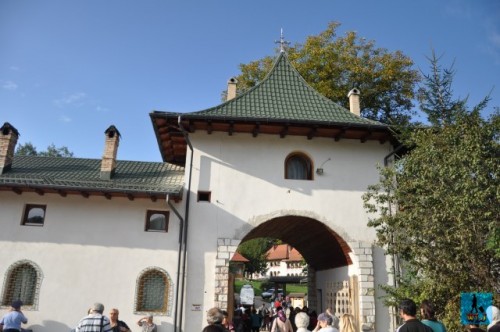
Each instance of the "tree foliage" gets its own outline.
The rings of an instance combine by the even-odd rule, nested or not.
[[[423,74],[426,87],[419,89],[417,96],[420,103],[420,108],[427,116],[429,122],[435,126],[440,126],[453,123],[457,116],[464,112],[466,108],[467,99],[454,99],[452,85],[453,79],[455,72],[452,65],[450,68],[444,68],[439,64],[439,59],[433,49],[431,57],[427,57],[430,63],[431,70],[431,74]]]
[[[50,144],[45,151],[38,152],[36,147],[30,142],[19,145],[16,150],[15,154],[21,156],[38,156],[61,157],[73,157],[73,153],[65,146],[57,148],[54,144]]]
[[[415,96],[415,87],[420,78],[419,72],[413,69],[413,61],[400,51],[390,52],[383,48],[377,48],[374,42],[359,37],[356,32],[347,32],[345,36],[338,36],[337,31],[340,24],[332,21],[325,31],[316,36],[309,36],[303,44],[297,44],[287,49],[288,56],[293,65],[309,84],[323,95],[349,109],[347,94],[354,86],[361,90],[361,108],[363,116],[386,123],[399,124],[408,122],[412,115],[412,100]],[[273,65],[274,59],[269,56],[249,63],[240,65],[241,74],[237,76],[238,88],[240,92],[255,86],[258,82],[262,81]]]
[[[390,303],[404,297],[414,298],[417,302],[427,298],[435,302],[449,330],[459,330],[460,292],[500,292],[500,265],[499,176],[498,157],[500,153],[499,143],[500,115],[497,109],[489,119],[482,119],[480,112],[488,105],[488,97],[470,111],[466,108],[464,100],[454,100],[449,96],[442,98],[444,91],[451,91],[452,71],[437,74],[434,70],[432,75],[426,77],[426,91],[422,91],[422,108],[433,125],[413,131],[402,139],[406,147],[412,147],[409,152],[391,166],[381,169],[381,183],[369,187],[363,198],[368,212],[376,215],[368,224],[376,229],[379,243],[387,248],[387,252],[401,259],[404,273],[395,276],[398,284],[396,288],[387,288]],[[435,56],[431,60],[431,69],[436,70],[437,60]]]
[[[238,252],[250,261],[245,264],[245,271],[250,274],[253,273],[265,273],[267,270],[267,252],[272,246],[275,242],[275,240],[270,238],[259,238],[255,239],[249,240],[241,244],[238,248]]]

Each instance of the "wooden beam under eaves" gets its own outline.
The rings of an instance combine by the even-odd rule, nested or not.
[[[313,138],[317,131],[317,127],[313,127],[315,128],[311,128],[311,129],[307,135],[307,139],[310,140]]]
[[[280,134],[280,138],[284,138],[288,133],[289,126],[287,125],[285,125],[281,131]]]
[[[363,143],[364,143],[372,136],[372,132],[371,130],[369,131],[364,135],[362,136],[360,140],[362,144]]]
[[[135,200],[134,199],[134,196],[131,194],[127,194],[127,198],[131,201]]]
[[[46,193],[41,189],[38,188],[34,190],[38,195],[42,196]]]
[[[338,134],[334,136],[334,140],[337,141],[338,141],[345,136],[346,130],[345,128],[342,128]]]
[[[258,123],[257,122],[252,132],[253,137],[257,137],[260,132],[260,124]]]
[[[156,202],[157,201],[157,197],[154,195],[150,195],[150,198],[152,202]]]
[[[208,122],[207,120],[207,132],[208,134],[212,134],[213,129],[212,124],[213,123],[209,120]]]
[[[23,194],[22,193],[22,190],[18,188],[12,188],[12,191],[19,195]]]
[[[111,200],[112,196],[110,193],[104,193],[104,197],[109,200]]]
[[[232,136],[234,131],[234,121],[231,121],[229,126],[228,133],[229,136]]]
[[[79,193],[85,198],[89,198],[90,194],[86,192],[83,192],[83,191]]]
[[[61,190],[57,190],[57,192],[58,192],[60,196],[65,197],[67,196],[67,193],[65,191]]]

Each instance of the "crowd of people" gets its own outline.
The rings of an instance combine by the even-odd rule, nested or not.
[[[417,317],[417,305],[412,299],[403,299],[399,305],[399,314],[404,323],[397,328],[396,332],[446,332],[446,327],[442,322],[438,321],[435,315],[436,311],[433,303],[427,300],[422,301],[420,308],[421,321]],[[500,332],[500,313],[497,307],[493,306],[489,306],[486,311],[489,323],[486,329],[487,332]],[[468,325],[468,331],[473,332],[485,332],[477,325]]]
[[[119,320],[119,310],[115,308],[112,308],[109,313],[109,318],[104,315],[104,305],[100,303],[95,303],[89,310],[87,315],[81,319],[75,329],[72,330],[75,332],[131,332],[131,330],[127,324],[123,321]],[[137,322],[137,325],[141,328],[141,332],[157,332],[157,326],[154,324],[152,315],[148,315],[140,318]]]
[[[292,308],[282,303],[275,303],[269,307],[264,303],[258,308],[253,307],[247,308],[241,307],[235,310],[232,321],[228,321],[228,313],[217,308],[211,308],[207,313],[207,325],[202,332],[258,332],[262,331],[279,332],[353,332],[357,331],[354,324],[354,317],[349,314],[343,314],[340,319],[332,313],[329,308],[325,313],[318,314],[314,311],[309,311],[308,307],[298,308],[300,307]]]
[[[318,315],[313,311],[309,311],[307,307],[299,308],[292,308],[276,304],[269,307],[264,302],[260,308],[251,307],[248,309],[241,307],[236,310],[232,321],[228,321],[228,313],[217,308],[210,309],[207,314],[208,325],[201,332],[257,332],[261,331],[278,332],[352,332],[359,331],[355,324],[354,317],[350,314],[342,314],[340,318],[333,314],[330,308]],[[444,324],[436,319],[436,311],[433,303],[427,300],[422,301],[420,308],[420,314],[421,320],[417,318],[417,305],[412,299],[405,299],[399,303],[399,315],[403,322],[396,330],[396,332],[447,332]],[[500,310],[494,306],[490,306],[486,311],[489,323],[486,332],[500,332]],[[472,325],[467,328],[471,332],[486,331]]]
[[[359,331],[355,325],[354,317],[349,314],[344,314],[338,317],[332,313],[331,308],[317,315],[315,311],[309,311],[307,307],[299,308],[291,308],[281,304],[274,305],[269,308],[264,302],[259,309],[252,307],[248,309],[241,307],[236,310],[232,321],[230,321],[228,313],[217,308],[211,308],[207,313],[207,325],[202,332],[258,332],[262,331],[279,332],[352,332]],[[420,308],[421,321],[417,317],[417,305],[412,299],[405,299],[399,303],[399,314],[403,322],[396,330],[396,332],[447,332],[444,324],[436,319],[434,305],[428,300],[422,301]],[[104,315],[104,305],[100,303],[95,303],[72,331],[77,332],[132,332],[127,324],[119,319],[119,310],[113,307],[109,313],[109,318]],[[22,301],[17,300],[12,302],[10,310],[0,321],[0,331],[7,332],[22,332],[21,324],[27,324],[28,320],[21,310]],[[500,332],[500,310],[494,306],[489,306],[486,310],[488,321],[487,332]],[[151,314],[139,319],[137,323],[142,332],[157,332],[157,327]],[[470,325],[469,332],[485,332],[475,325]]]

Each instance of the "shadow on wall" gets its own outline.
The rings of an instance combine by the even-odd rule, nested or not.
[[[70,331],[75,327],[69,327],[65,324],[55,321],[49,320],[45,320],[47,321],[43,321],[44,325],[30,325],[25,329],[29,329],[35,332],[66,332]],[[28,319],[29,321],[29,316]]]

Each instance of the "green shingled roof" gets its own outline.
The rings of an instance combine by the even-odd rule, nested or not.
[[[178,195],[182,192],[184,173],[184,168],[172,164],[160,162],[117,161],[114,176],[109,180],[100,179],[101,159],[66,158],[56,157],[24,156],[15,156],[10,170],[0,175],[0,187],[22,187],[45,188],[68,190],[116,192],[130,194],[144,193],[149,194],[167,194]]]
[[[308,84],[291,64],[284,52],[278,56],[272,69],[263,81],[251,89],[231,100],[217,106],[205,110],[183,114],[184,119],[194,118],[246,120],[262,119],[269,121],[312,122],[320,124],[346,124],[353,125],[386,126],[381,123],[360,117],[320,94]]]

